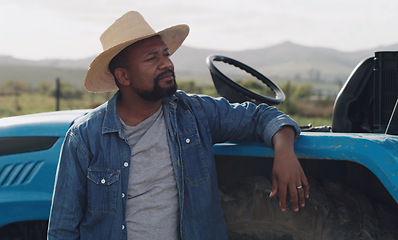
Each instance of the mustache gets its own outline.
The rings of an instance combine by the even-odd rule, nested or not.
[[[158,82],[163,76],[171,73],[174,79],[175,79],[175,73],[172,69],[168,69],[163,72],[159,74],[155,77],[155,81]]]

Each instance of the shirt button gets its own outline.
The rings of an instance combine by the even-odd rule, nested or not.
[[[126,197],[125,196],[124,192],[123,194],[122,192],[122,198]]]
[[[190,143],[190,139],[188,137],[186,140],[187,145],[188,144]]]
[[[129,163],[128,162],[124,162],[124,167],[128,167]]]
[[[103,178],[101,181],[102,184],[105,184],[106,182],[107,181]]]
[[[126,229],[125,228],[125,225],[122,225],[122,230]]]

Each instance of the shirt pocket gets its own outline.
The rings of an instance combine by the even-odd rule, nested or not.
[[[116,209],[117,194],[118,186],[118,182],[120,178],[120,170],[111,170],[107,169],[103,170],[88,169],[88,173],[87,178],[89,179],[88,184],[88,210],[92,212],[115,213]]]
[[[202,183],[210,181],[210,179],[207,166],[202,148],[199,137],[196,130],[192,131],[186,133],[180,134],[180,139],[182,151],[182,159],[184,171],[184,177],[186,182],[192,186],[196,186]]]

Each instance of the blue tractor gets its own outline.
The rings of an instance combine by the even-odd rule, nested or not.
[[[398,52],[377,52],[374,57],[363,60],[350,75],[335,101],[332,127],[304,126],[295,146],[296,153],[310,182],[310,198],[305,206],[297,214],[290,208],[285,212],[280,211],[278,199],[270,199],[268,196],[272,188],[270,177],[273,160],[273,150],[258,142],[231,142],[214,145],[214,150],[221,198],[230,239],[398,239],[398,112],[397,108],[398,90]],[[52,194],[59,153],[66,131],[76,118],[86,113],[88,109],[35,114],[0,119],[0,239],[45,239]],[[282,102],[285,96],[282,90],[273,82],[247,65],[227,57],[215,55],[206,58],[217,92],[231,102],[251,101],[257,104],[265,103],[275,105]],[[260,95],[243,87],[220,71],[215,62],[230,64],[249,73],[269,86],[276,93],[274,98]]]

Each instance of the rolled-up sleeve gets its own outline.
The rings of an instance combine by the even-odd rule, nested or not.
[[[269,122],[263,130],[263,139],[265,143],[269,146],[273,147],[272,141],[272,137],[284,126],[290,126],[294,128],[295,132],[295,139],[297,139],[301,132],[300,128],[296,122],[287,115],[286,114],[282,114],[275,118],[270,121]]]

